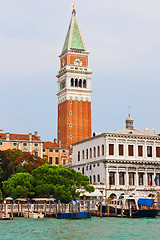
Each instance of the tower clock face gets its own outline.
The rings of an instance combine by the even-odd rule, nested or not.
[[[74,64],[76,66],[82,66],[82,58],[78,57],[76,59],[75,57]]]

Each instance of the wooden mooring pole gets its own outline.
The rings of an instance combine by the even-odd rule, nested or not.
[[[100,202],[100,218],[102,218],[102,202]]]
[[[23,215],[23,204],[21,202],[21,218]]]
[[[13,203],[11,203],[11,218],[13,221]]]

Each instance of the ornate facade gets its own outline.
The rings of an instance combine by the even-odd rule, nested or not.
[[[122,194],[130,193],[136,190],[137,194],[144,195],[154,194],[156,190],[160,188],[160,135],[156,133],[147,131],[147,129],[143,131],[133,129],[133,119],[129,116],[126,120],[126,129],[110,133],[104,133],[80,142],[73,145],[73,167],[74,169],[83,173],[89,177],[91,184],[95,184],[96,187],[103,191],[104,195],[107,197],[114,194],[117,198]]]

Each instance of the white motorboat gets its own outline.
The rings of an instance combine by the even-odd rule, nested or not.
[[[44,214],[36,212],[28,212],[30,213],[26,212],[22,214],[24,215],[23,216],[26,218],[34,218],[35,219],[40,218],[44,218]]]

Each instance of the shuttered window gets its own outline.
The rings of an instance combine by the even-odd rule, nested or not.
[[[143,146],[138,146],[138,156],[141,157],[143,156]]]
[[[109,155],[114,155],[114,144],[109,144]]]
[[[160,155],[160,147],[156,147],[156,157],[158,157],[159,159]]]
[[[123,156],[124,155],[123,150],[123,145],[119,145],[119,156]]]
[[[134,156],[133,149],[133,145],[128,145],[128,155],[130,156]]]
[[[102,145],[102,155],[104,155],[104,145]]]
[[[147,157],[152,157],[152,146],[147,146]]]

